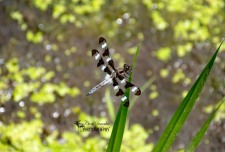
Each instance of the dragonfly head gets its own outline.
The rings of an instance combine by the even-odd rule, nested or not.
[[[130,75],[130,74],[132,71],[132,67],[130,65],[124,64],[124,66],[123,67],[125,72]]]

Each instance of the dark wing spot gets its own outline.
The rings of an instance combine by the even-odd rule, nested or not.
[[[116,96],[120,96],[124,94],[125,93],[121,90],[123,89],[119,89],[117,93],[116,92]]]
[[[123,80],[124,78],[122,75],[118,74],[117,73],[117,78],[118,76],[119,80]]]
[[[138,89],[135,94],[136,95],[138,96],[141,95],[141,91],[138,87]]]
[[[104,51],[102,55],[105,56],[109,56],[109,51],[108,46]]]
[[[113,73],[111,71],[107,66],[104,70],[104,72],[108,73],[110,75]]]
[[[115,78],[113,78],[113,86],[118,86],[119,84]]]
[[[92,56],[97,55],[95,54],[99,54],[99,52],[95,49],[93,49],[92,52]]]
[[[99,66],[104,65],[104,61],[101,57],[98,63],[97,62],[97,67],[101,67]]]
[[[113,60],[111,60],[107,63],[113,68],[111,69],[115,70],[114,64]]]
[[[126,83],[124,87],[127,88],[129,88],[135,86],[135,85],[131,83],[126,81]]]
[[[106,42],[105,38],[101,37],[99,39],[99,44],[104,43],[102,42]]]

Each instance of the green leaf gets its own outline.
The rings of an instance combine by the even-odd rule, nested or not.
[[[31,100],[31,101],[39,103],[50,103],[54,102],[56,97],[55,98],[54,91],[55,91],[57,86],[53,84],[49,83],[45,83],[47,84],[44,84],[40,90],[41,91],[35,92],[33,93],[30,98]]]
[[[18,58],[14,58],[10,59],[10,60],[6,62],[6,69],[7,69],[9,73],[15,73],[19,71],[20,67],[18,61],[19,63]]]
[[[128,110],[128,107],[123,106],[123,104],[121,104],[117,114],[116,118],[111,135],[108,146],[107,151],[108,152],[115,152],[120,151],[121,143],[122,143],[123,135],[125,127],[127,114]]]
[[[70,89],[64,82],[61,82],[60,84],[55,87],[55,91],[62,97],[66,95],[66,93],[67,95]]]
[[[30,30],[28,30],[26,34],[26,39],[31,42],[35,43],[39,43],[43,41],[43,36],[42,32],[38,31],[39,32],[34,33]]]
[[[122,141],[125,127],[126,121],[128,110],[128,106],[125,106],[125,105],[128,101],[125,103],[121,101],[121,102],[116,118],[111,135],[108,146],[107,151],[108,152],[116,152],[120,151]],[[132,66],[132,70],[134,66],[140,49],[140,45],[139,44],[135,55],[133,61]],[[127,89],[125,92],[125,94],[129,100],[130,93],[130,89]],[[132,80],[132,73],[131,73],[128,81],[131,82]]]
[[[22,23],[23,21],[23,15],[18,11],[12,11],[10,14],[11,18],[15,20],[17,20],[18,23]]]
[[[28,87],[26,84],[18,84],[15,88],[15,89],[13,93],[13,99],[16,101],[20,101],[20,100],[28,95],[28,92],[27,94],[28,91],[27,92]]]
[[[185,151],[186,152],[194,152],[197,147],[201,141],[208,128],[210,124],[217,112],[220,107],[225,101],[225,99],[222,100],[222,101],[217,107],[210,115],[207,120],[202,127],[194,137],[191,141],[189,145],[187,147]]]
[[[35,80],[39,78],[44,74],[46,73],[46,69],[42,67],[31,67],[27,68],[25,71],[24,69],[24,73],[28,76],[30,76],[28,77],[32,80]]]
[[[113,120],[114,122],[115,118],[115,111],[113,103],[110,97],[110,91],[107,87],[105,94],[106,100],[107,109],[109,113],[109,115],[112,121]]]
[[[76,87],[73,87],[72,89],[71,87],[68,93],[70,96],[74,97],[80,95],[81,93],[80,89]]]
[[[49,8],[48,7],[52,2],[52,0],[34,0],[33,2],[36,7],[43,11],[45,11]]]
[[[211,70],[216,57],[219,50],[223,42],[222,41],[220,45],[207,65],[206,66],[198,78],[195,82],[191,89],[183,100],[182,102],[174,114],[166,128],[160,138],[158,142],[153,150],[153,152],[166,152],[170,148],[176,137],[178,133],[182,127],[185,121],[192,109],[206,81]]]
[[[166,48],[162,48],[155,52],[154,52],[153,56],[154,55],[160,60],[166,63],[171,57],[171,49],[168,47],[164,47]]]
[[[55,75],[56,74],[52,71],[50,71],[46,73],[42,78],[44,81],[50,81]]]

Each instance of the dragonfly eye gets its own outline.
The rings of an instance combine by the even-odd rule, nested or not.
[[[130,66],[126,64],[124,64],[124,69],[129,70],[130,68]]]

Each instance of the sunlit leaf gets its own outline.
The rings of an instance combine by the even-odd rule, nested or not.
[[[161,48],[153,54],[160,60],[164,62],[167,62],[171,57],[171,52],[170,48],[166,47],[167,48]]]
[[[79,88],[75,87],[73,87],[72,89],[71,87],[69,94],[74,97],[81,94],[81,92]]]
[[[30,30],[28,30],[26,34],[26,36],[27,40],[34,43],[38,43],[42,42],[43,38],[43,35],[41,31],[34,33]]]
[[[42,78],[44,81],[48,81],[52,79],[55,75],[55,72],[51,71],[47,72]]]
[[[159,115],[159,111],[156,109],[155,109],[150,113],[155,117]]]
[[[17,111],[17,116],[20,118],[25,118],[26,115],[24,111]]]
[[[51,103],[55,101],[55,95],[53,93],[41,92],[36,92],[32,94],[30,98],[31,101],[36,102],[41,104],[44,103]]]
[[[10,59],[10,60],[6,62],[6,67],[9,72],[12,73],[18,72],[18,71],[20,67],[18,63],[18,59],[17,58],[14,58]]]
[[[185,78],[185,74],[183,73],[182,69],[179,68],[179,70],[178,68],[172,79],[172,82],[175,83],[176,83],[184,79]]]
[[[160,72],[160,76],[163,78],[167,77],[169,73],[170,72],[166,69],[161,69]]]
[[[191,111],[196,101],[199,96],[208,77],[213,65],[216,58],[217,54],[220,49],[220,47],[221,46],[223,42],[221,42],[220,46],[218,47],[216,51],[198,78],[180,105],[175,112],[167,126],[153,150],[155,152],[161,151],[164,152],[168,151],[175,139],[178,133],[182,127],[187,118]]]
[[[11,12],[10,15],[12,18],[18,21],[18,23],[22,23],[23,21],[23,15],[18,11],[13,11],[15,12]]]
[[[46,11],[48,7],[52,2],[52,0],[33,0],[34,5],[38,8],[43,11]]]
[[[38,88],[40,84],[41,83],[36,82],[38,83],[20,83],[16,85],[14,90],[13,93],[13,97],[14,101],[19,101],[28,96],[30,92],[31,92]]]
[[[154,99],[158,97],[159,95],[160,94],[156,91],[152,92],[149,94],[149,99],[153,100]]]
[[[221,106],[225,101],[225,100],[224,98],[222,102],[220,102],[220,103],[210,115],[207,120],[206,120],[204,124],[197,133],[186,148],[185,151],[186,152],[194,152],[201,141],[209,126],[211,122],[215,116],[217,112]]]
[[[39,76],[41,76],[46,72],[45,68],[41,67],[30,67],[25,70],[24,71],[25,74],[28,75],[31,80],[35,80],[39,78],[41,77]]]
[[[161,15],[158,11],[153,11],[151,15],[155,25],[158,30],[163,30],[168,27],[168,24]]]
[[[62,14],[64,13],[66,9],[64,5],[60,4],[56,4],[55,6],[54,4],[53,13],[53,18],[57,18]]]
[[[35,102],[42,103],[54,102],[56,97],[55,96],[54,92],[56,87],[56,85],[48,83],[47,83],[45,84],[44,84],[42,88],[41,87],[40,91],[36,92],[33,93],[30,98],[31,100],[31,101]]]

